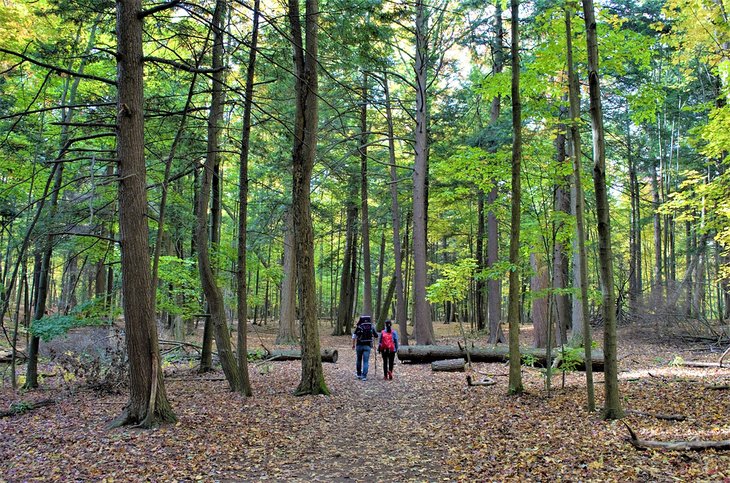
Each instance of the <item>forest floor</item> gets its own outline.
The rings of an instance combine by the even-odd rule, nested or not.
[[[368,382],[355,379],[355,357],[348,337],[331,337],[329,323],[322,325],[322,347],[339,349],[339,362],[323,364],[330,396],[298,397],[291,395],[300,378],[300,361],[274,362],[250,366],[254,397],[246,399],[229,391],[220,371],[198,376],[192,362],[166,365],[166,388],[179,422],[150,430],[126,428],[109,430],[106,425],[122,411],[126,395],[101,393],[84,388],[80,381],[60,373],[62,369],[52,365],[42,366],[47,375],[40,389],[16,394],[5,381],[0,391],[0,410],[14,403],[54,399],[56,404],[0,419],[0,481],[515,481],[730,481],[730,451],[638,451],[627,441],[628,431],[622,422],[603,422],[597,414],[586,413],[584,373],[567,374],[563,388],[560,372],[554,379],[551,395],[546,394],[542,372],[527,367],[522,371],[526,392],[520,396],[507,396],[507,366],[502,364],[474,364],[475,378],[487,373],[498,381],[494,387],[467,387],[464,373],[431,372],[430,365],[396,364],[393,381],[382,379],[382,360],[375,371],[373,354]],[[620,335],[621,394],[624,407],[642,412],[684,415],[685,421],[666,421],[630,413],[625,420],[643,440],[730,440],[730,390],[713,390],[709,386],[730,384],[730,369],[676,367],[677,355],[686,360],[717,360],[718,354],[653,343],[623,329]],[[272,345],[274,326],[250,330],[249,348]],[[454,342],[459,325],[436,325],[440,343]],[[599,406],[603,396],[602,373],[596,373],[596,392]],[[527,345],[531,336],[526,329],[523,339]]]

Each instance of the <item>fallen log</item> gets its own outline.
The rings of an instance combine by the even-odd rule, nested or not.
[[[12,362],[12,350],[8,349],[9,350],[4,350],[0,351],[0,363],[9,364]],[[20,351],[16,351],[16,363],[24,362],[27,359],[24,353]]]
[[[301,360],[302,357],[300,349],[292,349],[288,350],[270,350],[266,358],[272,361],[282,361]],[[338,359],[338,351],[335,349],[321,349],[321,362],[336,363]]]
[[[692,361],[684,361],[679,365],[688,367],[709,368],[714,368],[712,367],[718,368],[723,367],[717,362]]]
[[[630,434],[628,441],[638,449],[662,449],[676,451],[701,451],[709,449],[724,450],[730,450],[730,440],[708,441],[666,441],[668,442],[649,440],[644,440],[638,439],[634,431],[624,422]]]
[[[451,359],[466,359],[466,351],[458,346],[414,345],[400,347],[397,354],[399,361],[413,363],[430,363],[435,361]],[[469,348],[469,354],[472,362],[502,363],[509,361],[509,349],[505,346],[497,346],[495,347],[475,347]],[[546,363],[546,349],[530,349],[521,349],[521,355],[529,357],[536,367],[544,367]],[[603,352],[593,350],[592,358],[592,369],[596,372],[602,372],[604,367]],[[582,359],[574,370],[585,370],[585,365]],[[557,358],[561,352],[557,348],[553,353],[553,358]],[[564,362],[561,361],[557,368],[560,368]]]
[[[432,371],[437,372],[463,372],[465,367],[465,359],[448,359],[446,360],[433,361],[431,364]]]
[[[50,399],[46,399],[35,402],[23,402],[15,403],[11,404],[9,410],[0,412],[0,418],[2,418],[25,413],[39,408],[50,405],[55,404],[55,400]]]

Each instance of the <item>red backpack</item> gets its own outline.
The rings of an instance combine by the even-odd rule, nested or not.
[[[380,347],[381,351],[387,351],[394,352],[395,348],[393,337],[393,333],[383,330],[381,333]]]

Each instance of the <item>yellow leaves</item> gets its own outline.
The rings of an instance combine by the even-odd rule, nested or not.
[[[604,461],[602,455],[599,460],[593,461],[587,465],[588,469],[592,470],[596,470],[601,469],[604,467]]]

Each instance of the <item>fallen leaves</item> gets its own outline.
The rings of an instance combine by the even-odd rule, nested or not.
[[[636,451],[626,440],[626,430],[621,423],[601,421],[596,414],[586,414],[582,374],[568,374],[566,388],[545,396],[541,373],[525,370],[524,381],[528,393],[518,397],[506,396],[506,368],[500,364],[478,364],[476,370],[495,376],[496,387],[467,388],[463,374],[432,373],[428,365],[397,364],[393,381],[382,381],[376,373],[367,383],[354,379],[354,356],[347,337],[327,337],[322,346],[340,348],[341,357],[337,364],[324,364],[325,376],[332,396],[293,397],[300,373],[299,361],[272,363],[270,373],[251,373],[254,397],[247,399],[228,391],[225,381],[207,381],[185,365],[173,369],[185,378],[169,378],[165,385],[180,422],[148,431],[126,428],[107,432],[105,426],[127,402],[123,396],[103,396],[85,391],[51,394],[48,388],[23,397],[54,397],[59,404],[0,421],[0,477],[10,481],[205,481],[228,480],[263,481],[516,481],[558,479],[578,481],[653,480],[722,480],[730,477],[730,453],[711,450],[694,455],[656,450]],[[730,369],[681,369],[677,374],[653,361],[655,354],[631,364],[632,377],[620,382],[625,408],[650,413],[679,413],[687,416],[686,421],[664,421],[630,414],[629,422],[645,439],[726,439],[730,437],[728,393],[703,389],[706,384],[728,384]],[[0,399],[7,407],[15,395],[2,391]],[[651,346],[631,349],[651,353]]]

